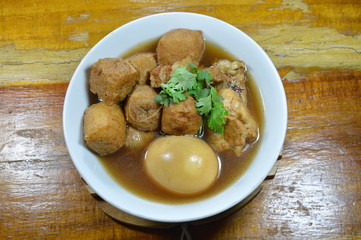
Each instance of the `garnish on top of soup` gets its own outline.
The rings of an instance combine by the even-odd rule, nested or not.
[[[215,132],[223,134],[225,121],[225,117],[228,113],[224,108],[222,98],[218,96],[217,92],[211,84],[212,78],[209,71],[202,70],[198,70],[193,63],[188,63],[189,72],[185,66],[181,66],[174,70],[169,81],[160,85],[162,89],[159,94],[155,99],[158,103],[168,107],[169,104],[174,103],[178,104],[179,102],[188,99],[187,95],[192,96],[195,100],[195,104],[198,114],[204,117],[207,121],[209,128]]]

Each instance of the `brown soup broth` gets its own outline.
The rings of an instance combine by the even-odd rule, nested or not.
[[[221,171],[219,177],[213,185],[205,191],[196,195],[181,195],[170,192],[163,188],[158,184],[154,183],[147,175],[143,165],[143,161],[145,150],[136,152],[131,152],[124,148],[122,148],[115,153],[111,155],[99,158],[104,167],[117,182],[128,190],[141,197],[158,202],[172,203],[176,204],[197,201],[211,196],[223,190],[241,176],[249,166],[253,159],[259,147],[260,139],[248,147],[239,158],[230,152],[225,152],[218,155],[221,162]],[[260,133],[262,139],[263,125],[263,107],[261,97],[258,89],[254,81],[248,73],[246,86],[248,91],[248,107],[259,125]],[[206,41],[206,50],[204,58],[201,63],[205,66],[208,66],[218,59],[222,59],[237,60],[234,56],[215,45]],[[138,46],[126,53],[121,57],[126,57],[138,52],[155,52],[156,44],[158,39],[144,43]]]

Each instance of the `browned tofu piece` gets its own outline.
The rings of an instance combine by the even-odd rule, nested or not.
[[[91,105],[88,109],[86,109],[84,116],[84,139],[88,147],[92,150],[96,152],[101,155],[106,155],[114,152],[120,148],[125,143],[126,135],[126,124],[124,116],[122,111],[119,105],[108,105],[102,102]]]
[[[171,66],[167,65],[160,65],[152,70],[151,69],[150,76],[150,86],[154,88],[160,88],[162,83],[167,83],[169,80],[173,71]]]
[[[195,101],[192,97],[188,95],[188,99],[184,100],[177,104],[171,104],[167,107],[163,107],[163,111],[161,124],[161,128],[164,133],[174,135],[184,135],[188,134],[193,135],[197,133],[200,127],[202,121],[202,117],[198,114],[195,105]]]
[[[131,91],[135,83],[139,78],[139,73],[133,66],[129,61],[119,58],[106,58],[104,59],[99,59],[97,63],[93,64],[91,69],[89,83],[91,92],[98,95],[98,97],[104,101],[108,105],[122,102]]]
[[[148,85],[136,85],[135,89],[129,96],[126,102],[125,107],[125,114],[127,122],[137,129],[145,131],[154,131],[158,130],[160,124],[161,112],[161,108],[163,107],[154,100],[157,95],[156,91]]]
[[[139,79],[135,82],[140,85],[147,84],[148,84],[150,77],[150,71],[156,67],[157,65],[156,59],[154,53],[147,52],[145,53],[138,53],[126,58],[134,67],[139,73]]]
[[[192,60],[190,56],[187,56],[187,57],[181,60],[176,62],[172,65],[160,65],[153,69],[150,73],[150,86],[154,88],[160,88],[162,83],[167,83],[170,79],[174,70],[182,66],[186,66],[188,69],[188,64],[193,61]]]
[[[198,66],[203,56],[205,49],[205,44],[202,32],[194,30],[186,29],[176,29],[168,32],[162,36],[158,43],[156,51],[157,53],[158,63],[161,65],[171,65],[178,61],[180,61],[186,57],[190,57],[194,65]]]
[[[192,58],[189,56],[186,57],[179,61],[177,61],[171,66],[173,71],[178,68],[182,66],[184,66],[189,70],[188,64],[192,62]]]

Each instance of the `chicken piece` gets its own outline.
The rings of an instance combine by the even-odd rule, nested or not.
[[[247,102],[247,92],[245,84],[246,82],[246,65],[241,61],[234,61],[232,62],[228,60],[220,60],[211,66],[211,67],[204,69],[209,71],[213,79],[213,83],[217,84],[216,89],[219,90],[223,88],[228,88],[233,90],[239,94],[242,99],[242,101]]]
[[[138,130],[130,126],[127,126],[126,136],[126,140],[124,146],[125,147],[133,151],[139,151],[143,149],[148,146],[149,143],[155,139],[157,133],[153,132],[147,132]]]
[[[135,89],[129,96],[126,102],[125,107],[125,114],[127,122],[137,129],[145,131],[154,131],[158,130],[160,122],[161,114],[161,110],[162,106],[157,103],[154,99],[157,95],[154,89],[147,85],[136,85]]]
[[[148,53],[138,53],[126,58],[134,67],[139,73],[139,79],[135,82],[140,85],[147,84],[149,84],[148,83],[150,76],[150,71],[155,68],[157,64],[154,53],[146,52]]]
[[[226,125],[224,129],[224,139],[230,144],[231,148],[236,154],[238,156],[240,156],[244,148],[248,142],[248,137],[246,136],[250,133],[246,130],[248,130],[246,126],[243,122],[238,119],[234,118],[229,118]],[[254,141],[249,141],[252,142]]]
[[[224,73],[230,76],[235,76],[239,74],[244,74],[246,71],[246,66],[244,62],[240,61],[219,60],[219,61],[212,65],[216,67],[217,67]]]
[[[211,130],[207,127],[205,127],[205,137],[206,141],[215,151],[219,152],[223,152],[229,150],[233,149],[232,148],[231,144],[224,138],[224,135],[217,133]]]
[[[106,105],[103,101],[92,105],[86,109],[84,116],[84,139],[88,147],[92,150],[96,152],[101,155],[107,155],[112,153],[122,147],[125,141],[126,135],[126,124],[124,116],[122,111],[119,105]]]
[[[224,73],[223,73],[221,69],[215,66],[213,66],[202,69],[209,72],[212,78],[212,83],[215,84],[221,83],[224,82],[229,82],[231,81],[230,76],[229,76]]]
[[[193,135],[197,133],[200,127],[202,121],[202,117],[198,114],[195,105],[195,100],[189,94],[187,99],[177,104],[171,104],[167,107],[163,108],[162,120],[161,121],[161,128],[164,133],[174,135],[187,135],[185,134]]]
[[[176,29],[170,31],[163,35],[159,41],[156,49],[158,61],[160,65],[171,65],[178,61],[180,61],[188,56],[191,58],[194,65],[198,66],[203,56],[205,49],[205,44],[202,32],[194,30],[186,29]]]
[[[249,111],[245,102],[243,102],[241,97],[234,91],[226,88],[219,91],[218,94],[223,98],[224,108],[228,111],[228,115],[225,116],[226,122],[224,129],[224,135],[219,134],[207,129],[206,138],[208,142],[216,151],[221,152],[225,151],[230,150],[234,151],[237,156],[240,156],[245,146],[253,142],[257,139],[258,135],[258,126],[255,120]]]
[[[98,95],[98,97],[104,101],[108,105],[110,105],[118,103],[124,100],[131,91],[135,83],[139,78],[139,73],[133,66],[129,61],[119,58],[106,58],[104,59],[99,59],[97,63],[93,64],[91,69],[89,83],[91,92]]]

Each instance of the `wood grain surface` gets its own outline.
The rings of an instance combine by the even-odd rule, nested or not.
[[[150,1],[138,0],[101,1],[85,0],[57,0],[53,1],[37,0],[0,0],[0,157],[0,239],[180,239],[181,229],[177,227],[167,230],[154,230],[131,227],[113,220],[100,210],[95,199],[90,195],[70,159],[64,142],[62,130],[62,110],[65,93],[72,74],[82,58],[97,41],[119,26],[140,17],[160,12],[179,11],[202,13],[218,18],[236,26],[258,42],[276,65],[286,91],[289,110],[289,122],[282,160],[278,161],[278,169],[275,178],[264,182],[260,193],[248,204],[238,212],[215,222],[188,227],[193,239],[361,239],[361,10],[361,2],[357,0],[285,0],[267,1],[205,0],[195,1],[155,0]]]

